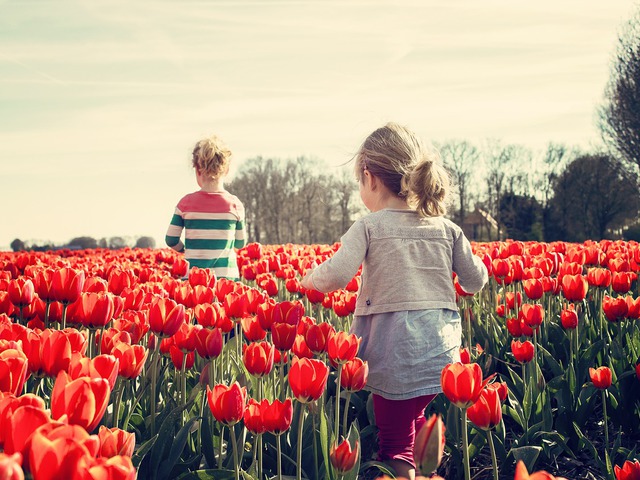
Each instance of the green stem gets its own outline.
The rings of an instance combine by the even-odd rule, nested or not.
[[[346,393],[346,397],[344,410],[343,415],[343,432],[346,437],[347,435],[347,427],[348,415],[351,392],[347,391]]]
[[[492,461],[493,469],[493,478],[494,480],[498,480],[498,467],[497,460],[494,443],[492,434],[491,430],[487,430],[487,437],[490,449]]]
[[[312,413],[313,439],[314,464],[315,478],[319,478],[319,471],[317,446],[316,423],[316,414]]]
[[[118,427],[119,416],[119,412],[123,394],[124,388],[124,384],[121,378],[119,376],[117,379],[117,383],[114,403],[113,412],[113,427]]]
[[[224,424],[220,424],[220,437],[219,446],[218,465],[218,469],[222,469],[223,451],[224,428]]]
[[[304,418],[306,406],[305,404],[300,403],[300,409],[298,429],[297,444],[297,480],[302,480],[302,440],[303,432]]]
[[[285,353],[282,351],[280,351],[280,356],[281,354],[279,365],[279,389],[280,389],[278,397],[279,397],[280,401],[284,401],[285,399],[284,375],[284,357]]]
[[[609,442],[608,428],[607,407],[607,393],[606,389],[602,389],[602,394],[603,409],[604,429],[605,441],[604,446],[605,452],[607,451]]]
[[[462,440],[463,460],[465,480],[470,480],[470,468],[468,446],[467,416],[466,413],[467,407],[461,408],[462,418]]]
[[[281,459],[282,455],[281,448],[281,435],[276,435],[277,458],[277,474],[278,480],[282,480],[282,476]]]
[[[238,459],[237,442],[234,429],[233,426],[229,426],[229,431],[232,443],[233,453],[232,453],[234,457],[234,466],[235,480],[239,480],[239,466]]]
[[[62,316],[61,321],[61,330],[64,330],[66,327],[66,317],[68,304],[67,302],[63,302]],[[22,313],[21,311],[21,315],[22,317]]]
[[[150,395],[151,405],[150,403],[151,421],[150,423],[151,427],[151,436],[155,435],[155,422],[157,398],[156,399],[157,391],[157,370],[158,358],[160,343],[160,338],[156,336],[155,341],[154,349],[152,353],[151,367],[150,371],[151,377],[151,391]]]
[[[45,317],[44,319],[45,329],[48,329],[49,327],[49,319],[50,313],[51,301],[47,300],[45,308]]]
[[[340,429],[339,417],[340,400],[341,378],[341,372],[343,366],[341,362],[338,366],[338,369],[336,383],[336,390],[335,421],[335,434],[336,442],[338,442],[340,437],[340,432],[339,427]]]

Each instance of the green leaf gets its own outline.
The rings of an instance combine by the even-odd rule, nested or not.
[[[528,471],[533,471],[536,462],[539,455],[542,450],[542,448],[538,446],[524,446],[522,447],[512,448],[508,454],[513,456],[515,463],[522,459]]]
[[[179,476],[176,480],[234,480],[235,476],[235,472],[232,470],[209,469],[205,470],[199,470],[192,472],[188,472]]]
[[[132,458],[132,462],[134,467],[138,468],[145,456],[151,449],[153,446],[158,436],[157,434],[145,442],[139,447],[136,450]]]
[[[213,439],[213,435],[210,424],[208,412],[204,412],[202,419],[201,427],[201,431],[202,451],[209,467],[212,468],[217,466],[215,455],[215,451]]]
[[[167,458],[161,462],[159,467],[158,478],[162,480],[168,479],[171,472],[183,451],[186,444],[191,427],[200,417],[193,417],[183,426],[173,440],[169,454]]]

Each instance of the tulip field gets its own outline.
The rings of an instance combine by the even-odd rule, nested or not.
[[[0,252],[0,479],[275,479],[373,479],[395,475],[377,456],[376,421],[366,387],[368,366],[358,355],[359,339],[349,333],[360,279],[358,275],[343,289],[326,294],[301,288],[300,280],[307,269],[331,256],[339,245],[261,245],[253,242],[237,252],[242,280],[217,279],[209,270],[189,269],[182,255],[168,249],[64,250],[45,252]],[[427,424],[416,434],[415,459],[423,477],[454,479],[640,479],[640,243],[619,241],[588,241],[581,244],[508,241],[472,244],[489,271],[489,283],[477,295],[468,295],[456,284],[463,331],[461,361],[447,366],[441,373],[442,392],[426,409]]]

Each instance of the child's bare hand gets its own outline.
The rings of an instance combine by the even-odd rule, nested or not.
[[[305,274],[300,283],[306,289],[315,289],[311,281],[311,275],[314,269],[310,269],[305,272]]]

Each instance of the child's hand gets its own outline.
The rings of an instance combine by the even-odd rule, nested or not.
[[[306,271],[304,276],[300,283],[305,289],[309,290],[313,289],[314,291],[315,289],[311,281],[311,274],[313,273],[313,269],[311,269]]]

